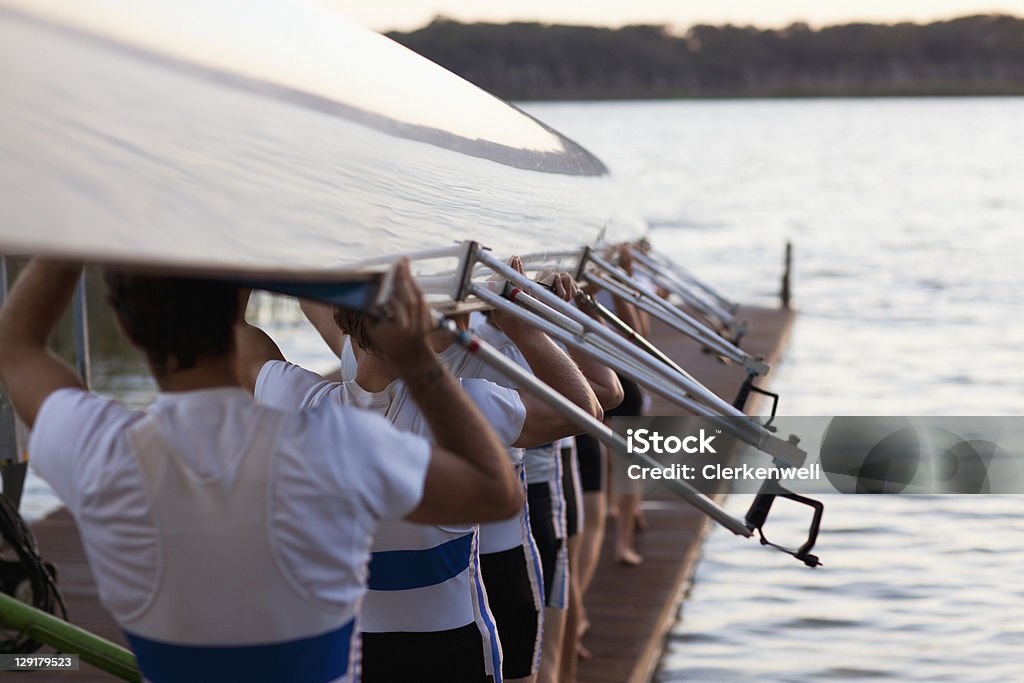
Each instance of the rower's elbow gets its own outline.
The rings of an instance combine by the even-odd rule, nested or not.
[[[604,387],[599,397],[602,410],[611,410],[619,406],[624,399],[624,391],[620,383],[616,380],[611,386]]]
[[[517,478],[492,487],[485,499],[481,500],[481,511],[476,521],[484,523],[501,521],[516,516],[522,509],[525,503],[522,488]]]
[[[600,397],[593,387],[588,384],[585,387],[585,393],[581,391],[572,400],[578,408],[590,414],[590,416],[599,421],[603,418],[603,412]]]
[[[511,490],[507,491],[502,506],[502,515],[501,519],[507,519],[517,515],[523,508],[525,504],[525,500],[521,485],[519,485],[517,480],[516,484],[510,488]]]
[[[603,418],[603,403],[600,388],[596,388],[588,385],[590,390],[589,393],[589,411],[594,418],[600,422]]]

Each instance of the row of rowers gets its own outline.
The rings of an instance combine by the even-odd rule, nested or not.
[[[0,376],[19,415],[31,428],[30,464],[53,488],[76,519],[101,598],[127,637],[147,681],[176,681],[423,681],[468,682],[536,680],[544,640],[557,650],[559,620],[544,625],[544,605],[564,608],[565,553],[560,544],[557,441],[579,431],[555,411],[498,375],[433,328],[430,312],[405,263],[397,264],[388,320],[373,320],[354,310],[309,310],[327,339],[325,317],[351,339],[357,367],[348,381],[331,381],[287,362],[269,336],[244,321],[244,294],[225,282],[106,272],[109,301],[129,339],[143,351],[161,392],[147,412],[135,411],[87,391],[77,374],[47,351],[47,340],[70,301],[81,266],[36,259],[25,268],[0,311]],[[513,317],[495,312],[474,331],[597,418],[623,398],[615,373],[581,356],[567,354],[542,333]],[[550,500],[526,508],[526,479],[549,484]],[[564,274],[554,285],[569,300],[576,285]]]

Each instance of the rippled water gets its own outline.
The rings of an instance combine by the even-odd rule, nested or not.
[[[775,369],[771,385],[782,393],[781,411],[790,415],[857,414],[1003,415],[1024,413],[1024,329],[1019,298],[1024,292],[1024,159],[1024,99],[964,99],[676,102],[532,106],[528,110],[573,135],[634,185],[638,205],[655,225],[654,243],[741,301],[775,302],[784,241],[794,241],[797,324],[783,363]],[[826,566],[814,571],[717,528],[709,535],[682,617],[669,638],[658,681],[1024,681],[1024,588],[1019,581],[1024,560],[1024,499],[1013,496],[878,498],[830,495],[819,549]],[[774,527],[795,527],[805,522],[802,512],[777,505]],[[750,499],[733,497],[727,507],[742,513]]]

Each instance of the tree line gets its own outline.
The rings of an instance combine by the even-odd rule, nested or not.
[[[698,25],[680,33],[660,25],[633,25],[618,29],[519,22],[506,24],[462,23],[441,17],[419,30],[388,33],[391,38],[495,94],[512,100],[699,97],[1024,94],[1024,19],[1002,15],[977,15],[926,24],[884,24],[852,23],[815,29],[799,22],[782,29],[760,29],[755,27]]]

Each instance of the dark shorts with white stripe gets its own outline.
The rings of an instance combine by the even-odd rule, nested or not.
[[[493,677],[487,675],[483,647],[483,640],[476,624],[471,623],[463,627],[438,632],[413,632],[361,633],[362,666],[361,683],[395,683],[399,681],[417,681],[427,683],[493,683]]]
[[[534,593],[535,588],[531,581],[526,554],[521,546],[504,551],[480,555],[481,574],[487,591],[488,603],[495,620],[502,646],[502,672],[505,678],[523,678],[533,675],[538,656],[541,616],[537,607],[538,597]]]
[[[559,554],[565,542],[555,527],[551,487],[546,483],[528,484],[527,494],[531,531],[540,556],[543,573],[544,600],[545,606],[552,606],[552,596],[559,560]]]

